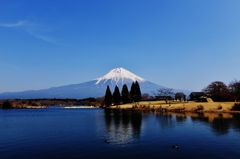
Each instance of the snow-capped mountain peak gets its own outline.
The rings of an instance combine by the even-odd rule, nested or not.
[[[71,98],[82,99],[90,97],[103,97],[106,91],[107,86],[109,85],[110,89],[113,91],[116,85],[121,89],[125,83],[130,90],[132,82],[138,81],[141,88],[141,92],[150,94],[160,88],[164,87],[165,86],[158,85],[146,80],[122,68],[117,68],[110,71],[110,72],[105,75],[94,80],[88,81],[83,83],[66,85],[57,87],[53,87],[48,89],[35,90],[31,90],[19,92],[8,92],[0,93],[0,99],[14,99],[18,98],[23,99],[49,98]],[[190,94],[190,91],[182,90],[173,90],[176,92],[183,92],[186,94]]]
[[[138,76],[123,68],[116,68],[114,69],[113,69],[109,72],[103,76],[96,79],[98,81],[94,84],[99,84],[101,82],[105,83],[105,82],[110,80],[112,82],[110,83],[119,84],[117,83],[125,84],[123,83],[127,81],[134,82],[136,81],[141,82],[145,82],[145,79],[142,78]]]

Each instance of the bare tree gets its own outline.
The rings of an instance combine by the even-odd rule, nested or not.
[[[149,95],[148,93],[144,93],[143,95],[142,93],[142,100],[148,100],[150,96]]]
[[[157,94],[153,93],[156,95],[160,98],[163,98],[167,104],[170,97],[171,99],[174,94],[173,89],[171,88],[161,88],[157,90],[158,93]]]

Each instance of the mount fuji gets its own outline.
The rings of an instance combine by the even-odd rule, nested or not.
[[[133,82],[138,81],[142,94],[145,93],[152,94],[152,92],[156,92],[158,88],[166,88],[166,87],[152,83],[138,76],[123,68],[115,68],[103,76],[87,82],[56,87],[54,87],[47,89],[35,90],[31,90],[20,92],[8,92],[0,93],[0,99],[13,99],[18,98],[22,99],[45,98],[72,98],[81,99],[91,97],[101,97],[105,95],[106,90],[108,84],[110,88],[113,93],[116,84],[121,92],[122,88],[122,87],[125,83],[128,87],[129,91]],[[174,92],[182,92],[189,96],[190,92],[191,91],[184,90],[180,90],[174,89]]]

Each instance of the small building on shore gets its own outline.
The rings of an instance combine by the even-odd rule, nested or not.
[[[203,100],[208,97],[207,96],[204,92],[191,92],[189,96],[191,101],[206,102],[208,102]]]

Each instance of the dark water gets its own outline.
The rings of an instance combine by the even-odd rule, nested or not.
[[[41,158],[103,158],[107,159],[118,158],[136,158],[140,159],[145,158],[240,158],[240,114],[204,114],[190,113],[186,114],[182,113],[168,114],[164,114],[148,112],[137,112],[116,110],[92,109],[65,109],[58,107],[52,107],[48,109],[22,109],[4,110],[0,109],[0,159],[11,158],[22,158],[26,159]],[[178,144],[178,149],[171,147]],[[106,139],[110,140],[110,144],[105,142]]]

